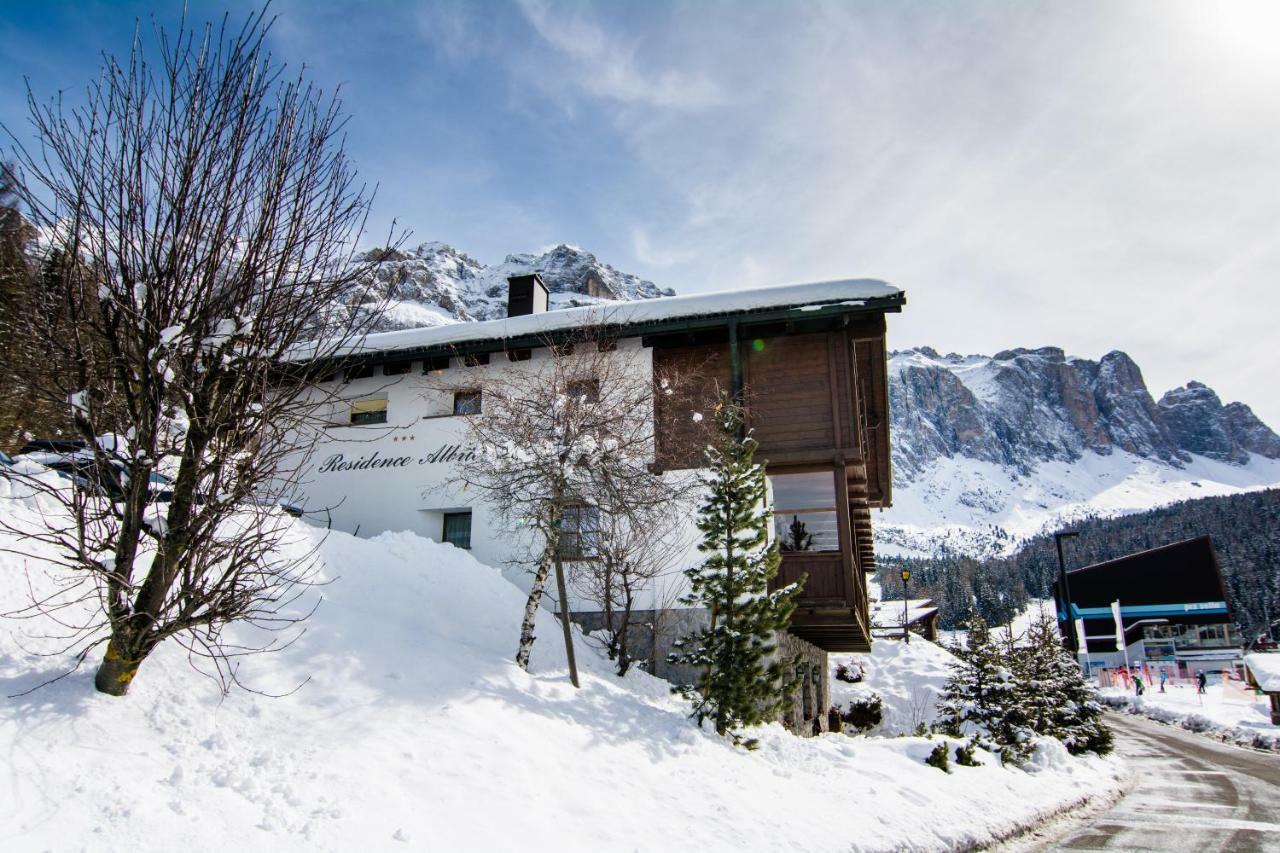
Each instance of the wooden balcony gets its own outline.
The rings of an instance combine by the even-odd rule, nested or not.
[[[783,553],[781,566],[775,580],[775,588],[797,582],[804,576],[805,580],[790,627],[790,632],[829,652],[866,652],[870,650],[869,618],[864,583],[861,577],[854,577],[853,561],[844,559],[839,552],[801,553]]]

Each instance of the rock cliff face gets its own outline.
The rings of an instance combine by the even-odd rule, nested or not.
[[[1224,407],[1216,393],[1201,383],[1192,381],[1184,387],[1168,391],[1158,403],[1173,436],[1188,451],[1233,464],[1246,464],[1251,452],[1270,458],[1280,457],[1280,438],[1256,417],[1248,406],[1237,401]]]
[[[1111,352],[1096,361],[1069,357],[1059,348],[1015,349],[988,356],[941,355],[928,347],[893,353],[890,360],[891,430],[895,488],[894,505],[875,528],[878,545],[888,553],[924,556],[950,552],[977,556],[1009,553],[1025,538],[1091,514],[1108,516],[1141,511],[1180,500],[1280,484],[1280,438],[1242,403],[1223,404],[1212,390],[1195,381],[1154,401],[1135,362],[1122,352]]]
[[[1087,451],[1106,456],[1118,450],[1180,468],[1194,454],[1238,465],[1247,464],[1250,452],[1270,459],[1280,458],[1280,437],[1259,421],[1244,403],[1224,406],[1214,392],[1196,381],[1165,394],[1157,404],[1147,389],[1139,367],[1124,352],[1112,351],[1097,361],[1068,357],[1060,348],[1014,349],[987,356],[940,355],[927,347],[893,354],[890,363],[891,429],[896,477],[900,483],[912,483],[938,458],[964,457],[997,464],[1027,476],[1043,461],[1075,462]]]
[[[457,321],[494,319],[506,316],[507,276],[540,272],[551,294],[551,308],[564,308],[607,300],[628,300],[673,295],[674,291],[661,289],[651,282],[623,272],[599,261],[592,253],[563,243],[540,254],[509,254],[501,264],[488,266],[444,243],[428,242],[408,250],[373,250],[364,259],[377,260],[360,291],[344,309],[357,311],[364,302],[389,296],[389,307],[376,328],[382,330],[428,326]]]

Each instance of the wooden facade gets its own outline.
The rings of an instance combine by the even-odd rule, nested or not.
[[[890,505],[891,479],[888,439],[887,362],[884,313],[872,312],[827,317],[807,324],[733,321],[721,329],[692,334],[652,336],[655,381],[677,391],[657,394],[658,464],[668,468],[699,467],[710,418],[698,423],[690,414],[710,405],[722,389],[741,398],[749,427],[760,445],[757,455],[774,481],[791,474],[831,475],[837,535],[829,547],[817,549],[803,543],[783,552],[777,586],[805,579],[790,631],[828,651],[868,651],[871,643],[865,575],[875,569],[870,509]],[[806,510],[797,509],[794,524]]]

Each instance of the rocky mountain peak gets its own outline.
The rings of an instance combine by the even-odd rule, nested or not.
[[[993,356],[948,354],[944,357],[928,346],[891,354],[890,387],[894,465],[898,478],[906,485],[923,475],[935,459],[962,457],[1001,465],[1020,476],[1030,474],[1040,463],[1049,461],[1076,462],[1086,451],[1105,456],[1119,450],[1179,468],[1195,454],[1239,465],[1247,464],[1251,453],[1272,459],[1280,458],[1280,438],[1240,402],[1225,407],[1213,391],[1198,381],[1166,393],[1158,403],[1150,395],[1138,365],[1125,353],[1116,349],[1096,361],[1069,356],[1059,347],[1019,348],[1002,351]]]
[[[1158,405],[1174,437],[1187,451],[1234,464],[1246,464],[1251,452],[1270,458],[1280,457],[1280,437],[1258,419],[1247,405],[1237,402],[1224,406],[1216,393],[1202,382],[1192,381],[1180,388],[1172,389],[1161,397]]]
[[[428,326],[452,322],[500,318],[506,316],[507,277],[539,272],[551,295],[551,308],[557,309],[612,300],[629,300],[674,295],[674,290],[658,288],[653,282],[622,272],[583,249],[563,243],[539,253],[508,254],[501,264],[487,265],[445,243],[430,240],[410,249],[377,248],[365,253],[361,259],[375,261],[360,288],[341,310],[360,310],[360,305],[388,298],[388,309],[376,328],[383,330]]]

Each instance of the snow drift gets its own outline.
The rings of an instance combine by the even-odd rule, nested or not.
[[[666,684],[639,672],[620,680],[579,635],[583,689],[569,687],[554,617],[543,613],[530,674],[511,663],[524,595],[497,572],[454,548],[401,533],[363,540],[334,532],[320,544],[327,584],[306,632],[287,651],[244,659],[239,680],[258,690],[289,694],[277,699],[237,689],[224,699],[216,685],[192,671],[178,646],[163,647],[145,663],[127,699],[95,695],[88,670],[0,703],[0,748],[9,759],[0,786],[0,849],[257,850],[784,850],[940,850],[986,842],[1099,791],[1114,789],[1119,771],[1114,761],[1070,758],[1048,746],[1028,769],[959,768],[950,776],[922,764],[932,744],[923,738],[793,737],[776,724],[760,731],[761,749],[749,754],[694,726]],[[67,657],[39,657],[48,623],[0,621],[0,693],[21,694],[66,668]],[[0,611],[26,604],[28,578],[40,590],[57,571],[22,537],[4,533],[0,545]],[[11,525],[40,525],[42,507],[0,478],[0,511]],[[310,549],[324,534],[297,521],[285,548]]]

